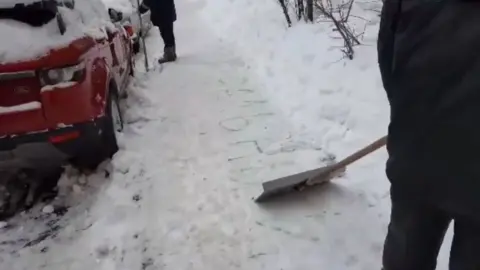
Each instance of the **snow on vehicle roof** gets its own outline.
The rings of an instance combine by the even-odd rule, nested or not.
[[[23,23],[11,20],[0,21],[0,36],[5,37],[11,36],[11,32],[16,34],[10,38],[4,38],[0,44],[0,63],[5,63],[18,62],[24,60],[37,58],[43,55],[51,49],[67,45],[71,39],[70,36],[62,36],[56,32],[58,32],[58,27],[55,20],[41,27],[35,28]]]
[[[34,27],[24,23],[8,19],[0,19],[0,37],[12,37],[10,38],[2,38],[2,42],[0,42],[0,64],[17,62],[39,58],[45,55],[52,49],[64,47],[71,43],[72,40],[86,36],[91,36],[97,38],[105,37],[105,29],[114,27],[110,20],[107,10],[103,3],[99,0],[82,0],[76,2],[75,10],[71,10],[63,7],[59,7],[59,12],[61,13],[66,25],[66,31],[62,36],[55,19],[40,27]],[[7,2],[11,4],[22,3],[26,4],[35,2],[35,0],[1,0],[1,6],[6,6]]]
[[[39,2],[39,0],[1,0],[0,3],[0,8],[7,8],[15,6],[17,4],[24,4],[26,5],[36,3],[34,2]]]

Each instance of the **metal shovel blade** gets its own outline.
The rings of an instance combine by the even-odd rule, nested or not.
[[[263,183],[263,193],[258,197],[254,200],[258,203],[264,202],[272,198],[280,195],[297,191],[302,191],[305,187],[317,185],[325,183],[329,181],[340,173],[344,172],[344,168],[339,169],[334,166],[330,165],[324,167],[280,178]]]
[[[340,161],[336,163],[328,165],[324,167],[281,178],[263,183],[264,192],[254,201],[259,202],[263,202],[268,199],[277,195],[294,191],[300,191],[309,186],[318,185],[329,181],[333,178],[344,172],[345,172],[347,166],[386,145],[387,141],[387,136],[383,136],[370,144],[366,146]]]

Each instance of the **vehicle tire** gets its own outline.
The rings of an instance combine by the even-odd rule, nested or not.
[[[140,51],[140,39],[136,40],[133,44],[133,52],[134,54],[138,54]]]
[[[105,154],[105,158],[112,158],[115,153],[119,150],[117,139],[117,133],[122,132],[124,127],[124,124],[119,102],[119,98],[118,93],[116,89],[112,87],[109,92],[107,103],[106,112],[106,120],[102,135],[103,145],[103,153]]]
[[[72,165],[82,171],[95,171],[100,164],[107,159],[112,158],[115,153],[119,150],[117,139],[117,133],[123,131],[123,120],[119,105],[119,99],[116,87],[111,86],[107,100],[107,105],[105,111],[105,116],[104,121],[102,124],[102,131],[100,139],[94,146],[93,149],[90,149],[84,153],[72,160]]]
[[[20,211],[24,209],[25,200],[28,194],[28,186],[21,181],[24,176],[23,171],[19,170],[14,172],[1,172],[2,182],[0,189],[0,220],[4,220],[11,217]]]
[[[135,77],[135,55],[132,47],[132,49],[129,61],[128,67],[129,71],[129,75],[132,77]],[[127,93],[127,91],[123,91],[125,92],[119,97],[122,99],[126,98],[127,96],[126,94],[125,96],[123,95]]]

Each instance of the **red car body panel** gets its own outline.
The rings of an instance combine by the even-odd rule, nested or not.
[[[0,65],[0,137],[11,136],[54,130],[69,125],[92,121],[104,115],[110,83],[115,83],[119,92],[123,91],[129,76],[128,68],[131,63],[132,52],[130,40],[120,28],[106,40],[95,40],[89,37],[80,38],[71,42],[68,46],[50,51],[46,56],[34,60]],[[40,76],[42,71],[76,65],[80,63],[85,66],[84,76],[80,81],[62,85],[42,87]],[[40,106],[27,106],[34,102]]]

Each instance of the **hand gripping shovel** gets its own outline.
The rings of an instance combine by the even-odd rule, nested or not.
[[[312,170],[269,181],[263,183],[263,192],[255,201],[259,203],[264,202],[273,197],[283,194],[302,190],[307,187],[321,184],[329,181],[340,173],[344,172],[346,167],[356,161],[386,145],[387,140],[387,136],[384,136],[369,145],[336,163]]]

